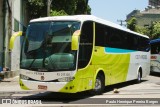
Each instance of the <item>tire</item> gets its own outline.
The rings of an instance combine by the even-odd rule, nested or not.
[[[138,71],[137,80],[136,78],[136,83],[141,83],[142,79],[141,73],[142,72]]]
[[[95,95],[99,95],[103,93],[105,87],[104,76],[100,75],[97,75],[95,83],[94,90],[93,88],[90,92],[90,94]]]

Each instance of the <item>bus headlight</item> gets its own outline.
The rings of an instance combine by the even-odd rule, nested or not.
[[[28,80],[29,78],[30,77],[20,74],[20,79]]]
[[[75,77],[66,77],[62,78],[59,78],[58,81],[61,82],[67,82],[71,81],[75,79]]]

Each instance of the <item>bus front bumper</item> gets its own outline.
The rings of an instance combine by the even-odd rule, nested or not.
[[[72,82],[67,83],[69,82],[45,82],[35,81],[31,81],[20,79],[19,82],[21,89],[26,90],[30,90],[45,91],[59,92],[70,93],[75,93],[78,91],[74,88],[76,87],[72,84]]]

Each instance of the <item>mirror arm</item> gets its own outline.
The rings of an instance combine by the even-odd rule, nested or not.
[[[18,36],[22,36],[22,31],[18,31],[20,32],[16,32],[11,36],[9,44],[9,49],[12,50],[13,49],[15,40]]]

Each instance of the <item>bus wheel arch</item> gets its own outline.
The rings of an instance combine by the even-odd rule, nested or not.
[[[102,94],[103,90],[104,92],[105,84],[105,75],[103,71],[101,69],[97,74],[94,80],[95,80],[94,83],[95,81],[93,88],[90,92],[92,95],[97,95]]]

